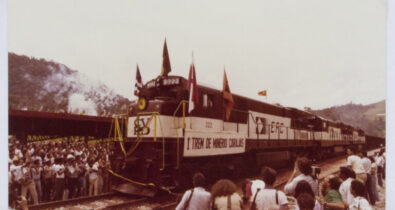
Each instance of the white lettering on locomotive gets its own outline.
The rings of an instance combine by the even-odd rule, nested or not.
[[[229,132],[202,132],[191,130],[185,130],[184,153],[184,157],[210,156],[215,155],[236,154],[245,152],[245,136],[239,133]]]
[[[251,111],[249,111],[250,115],[249,116],[249,138],[264,139],[289,139],[291,134],[292,129],[290,127],[291,123],[291,119],[286,117],[282,117],[269,114],[262,113]]]

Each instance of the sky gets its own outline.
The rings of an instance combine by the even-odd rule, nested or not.
[[[171,75],[188,76],[193,51],[196,70],[197,81],[221,89],[223,73],[225,67],[231,92],[267,102],[300,108],[309,107],[316,109],[349,103],[367,104],[386,99],[386,0],[328,0],[324,1],[308,0],[279,0],[239,1],[219,0],[215,1],[203,0],[196,1],[184,0],[150,1],[115,0],[111,1],[87,0],[82,1],[72,0],[63,1],[45,0],[8,0],[8,51],[62,63],[85,74],[92,79],[101,81],[120,94],[130,99],[136,99],[133,95],[136,67],[138,63],[144,83],[160,74],[162,59],[163,44],[166,37],[172,69]],[[268,97],[257,96],[257,91],[267,90]]]

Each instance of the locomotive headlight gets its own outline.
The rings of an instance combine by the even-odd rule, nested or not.
[[[139,110],[145,110],[147,106],[147,100],[143,97],[142,97],[138,99],[137,106]]]

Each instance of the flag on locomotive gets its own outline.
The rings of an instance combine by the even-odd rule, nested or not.
[[[263,91],[258,92],[258,95],[263,96],[267,96],[267,90],[263,90]]]
[[[232,94],[231,94],[227,78],[225,68],[224,70],[223,87],[223,95],[225,110],[225,119],[228,120],[229,120],[232,108],[233,108],[234,101],[233,100]]]
[[[141,75],[139,70],[139,66],[137,64],[136,76],[136,80],[134,94],[135,96],[139,96],[140,92],[140,91],[143,86]]]
[[[196,76],[194,63],[192,63],[190,67],[187,89],[189,93],[189,98],[188,113],[190,113],[195,107],[198,103],[198,92],[196,80]]]
[[[169,56],[166,42],[166,38],[165,40],[163,52],[163,56],[162,69],[160,77],[161,76],[167,76],[170,71],[171,73],[171,68]]]

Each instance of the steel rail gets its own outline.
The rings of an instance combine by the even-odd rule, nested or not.
[[[84,196],[70,199],[64,200],[53,201],[42,203],[41,203],[34,205],[29,205],[28,208],[29,210],[40,209],[44,209],[53,208],[61,206],[72,205],[90,201],[95,200],[97,200],[109,197],[115,196],[119,196],[119,194],[114,192],[109,192],[111,193],[106,193],[94,196]]]

